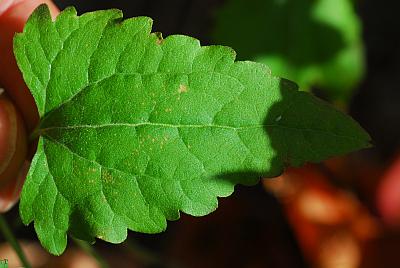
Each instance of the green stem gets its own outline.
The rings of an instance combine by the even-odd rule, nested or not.
[[[85,241],[73,238],[73,241],[85,252],[95,258],[101,268],[109,268],[109,266],[102,256],[88,243]]]
[[[40,127],[36,127],[29,136],[29,142],[32,142],[39,138],[41,134],[39,128]]]
[[[18,256],[22,264],[25,268],[31,268],[31,266],[27,260],[27,259],[20,245],[10,229],[8,224],[6,220],[4,219],[3,215],[0,214],[0,229],[6,239],[10,245],[11,245]]]

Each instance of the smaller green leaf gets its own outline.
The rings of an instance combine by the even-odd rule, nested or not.
[[[363,77],[365,69],[364,62],[364,52],[361,33],[361,22],[354,10],[352,0],[228,0],[218,13],[216,27],[214,34],[216,42],[234,47],[238,53],[239,59],[252,59],[266,64],[272,69],[273,74],[293,80],[299,83],[301,89],[307,90],[315,86],[323,90],[327,97],[335,101],[347,102],[352,95],[353,90]]]
[[[68,233],[77,238],[92,241],[97,238],[117,244],[125,240],[128,229],[140,232],[155,233],[165,230],[168,220],[178,220],[181,211],[196,216],[206,215],[217,208],[218,198],[230,195],[238,183],[249,185],[256,184],[261,176],[275,176],[281,173],[285,165],[300,165],[308,161],[317,162],[337,154],[345,153],[368,146],[369,137],[352,119],[307,93],[299,92],[292,82],[272,76],[267,66],[251,62],[235,62],[235,53],[231,48],[219,46],[201,46],[197,39],[176,34],[163,40],[159,34],[151,33],[152,19],[143,16],[122,21],[122,13],[117,10],[96,11],[77,16],[74,8],[65,9],[53,23],[47,6],[41,6],[30,17],[23,32],[15,37],[14,49],[18,64],[37,104],[41,119],[35,134],[40,136],[38,147],[22,192],[20,207],[21,218],[25,224],[33,223],[43,246],[57,256],[65,250]]]

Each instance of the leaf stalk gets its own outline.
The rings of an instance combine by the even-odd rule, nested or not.
[[[26,257],[18,241],[11,230],[7,222],[4,217],[0,213],[0,230],[3,234],[8,243],[11,245],[15,252],[18,256],[22,264],[25,268],[31,268],[31,266]]]

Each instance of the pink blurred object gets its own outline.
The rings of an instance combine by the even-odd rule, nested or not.
[[[377,207],[385,223],[392,226],[400,227],[400,155],[388,169],[382,177],[378,186],[376,197]]]
[[[24,181],[30,165],[30,161],[25,161],[23,165],[17,178],[7,185],[3,187],[0,188],[0,213],[2,213],[6,212],[10,209],[19,201],[20,193],[22,189]]]
[[[26,161],[27,155],[27,142],[26,131],[19,113],[13,104],[3,92],[0,92],[0,173],[0,213],[6,212],[8,210],[18,201],[20,192],[30,163]]]

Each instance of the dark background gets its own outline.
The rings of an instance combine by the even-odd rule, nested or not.
[[[140,263],[146,267],[292,267],[307,267],[293,233],[277,200],[259,185],[253,188],[239,187],[231,198],[221,200],[219,209],[210,215],[202,218],[195,218],[183,215],[183,219],[177,222],[169,223],[169,228],[165,233],[157,235],[147,235],[130,232],[128,241],[129,245],[113,245],[100,242],[96,242],[96,248],[112,263],[111,267],[131,267],[122,265],[127,262]],[[389,163],[398,151],[400,140],[400,22],[398,1],[359,0],[357,6],[358,12],[362,19],[364,31],[363,36],[366,49],[367,69],[366,77],[359,87],[350,105],[350,114],[371,134],[375,147],[367,153],[382,163]],[[196,37],[204,44],[211,44],[211,32],[214,25],[216,10],[223,5],[224,0],[139,0],[101,1],[97,0],[73,1],[61,1],[55,1],[61,9],[72,5],[76,7],[79,13],[101,9],[116,8],[121,9],[127,17],[144,15],[154,18],[154,31],[162,32],[164,36],[172,34],[184,34]],[[20,237],[35,239],[33,228],[21,226],[16,234]],[[16,206],[7,218],[17,218],[18,212]],[[127,254],[130,247],[137,254]]]

